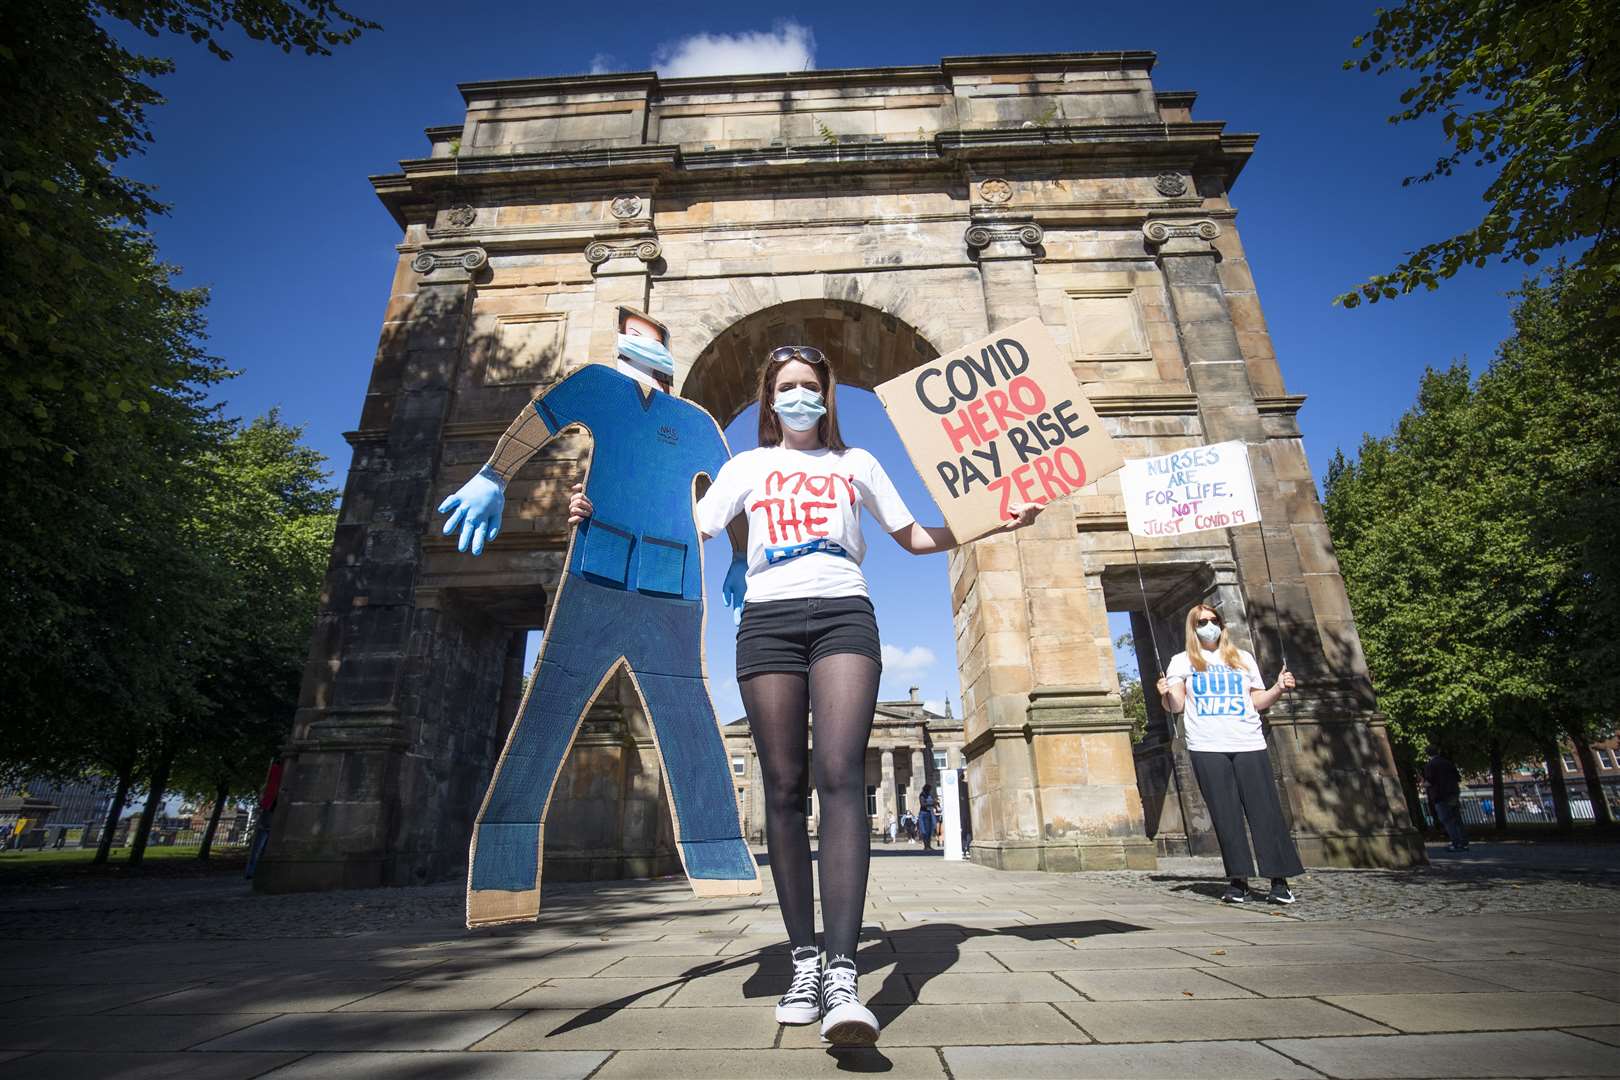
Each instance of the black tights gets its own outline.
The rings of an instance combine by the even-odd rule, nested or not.
[[[795,673],[762,673],[740,679],[740,688],[764,779],[769,860],[781,912],[793,948],[815,946],[812,864],[806,814],[810,783],[807,710],[815,716],[814,781],[820,802],[819,856],[825,951],[828,957],[855,955],[863,913],[870,858],[868,817],[865,802],[865,754],[872,724],[881,669],[876,660],[857,654],[835,654],[816,661],[807,676]]]

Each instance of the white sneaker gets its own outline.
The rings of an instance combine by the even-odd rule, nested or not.
[[[822,975],[822,1011],[821,1038],[836,1047],[873,1046],[878,1040],[879,1026],[875,1015],[862,1004],[859,997],[856,966],[850,958],[841,956],[831,959]]]
[[[813,1023],[821,1018],[820,999],[822,976],[818,950],[813,946],[794,949],[792,954],[794,971],[790,987],[776,1006],[775,1015],[777,1023],[799,1025]]]

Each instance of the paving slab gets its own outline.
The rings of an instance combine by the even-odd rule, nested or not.
[[[1319,1075],[1258,1044],[1246,1042],[1205,1042],[1197,1043],[1118,1046],[962,1046],[943,1049],[945,1059],[955,1080],[1003,1080],[1009,1076],[1032,1080],[1116,1080],[1121,1077],[1150,1077],[1168,1080],[1207,1080],[1212,1076],[1227,1080],[1291,1080]]]
[[[1620,1026],[1605,1026],[1601,1027],[1583,1027],[1573,1033],[1614,1046],[1620,1046]]]
[[[524,992],[504,1003],[505,1008],[516,1009],[582,1010],[608,1007],[637,1008],[653,1008],[668,1002],[682,984],[676,977],[666,977],[554,979]]]
[[[528,1012],[472,1047],[477,1050],[636,1049],[666,1049],[768,1048],[774,1043],[778,1028],[771,1003],[762,1003],[749,1006],[569,1011],[539,1010]]]
[[[1401,962],[1405,957],[1391,951],[1381,951],[1361,945],[1307,944],[1303,945],[1236,945],[1224,947],[1185,947],[1183,951],[1196,958],[1199,965],[1240,966],[1262,966],[1267,967],[1299,964],[1324,965]]]
[[[1389,1027],[1316,1001],[1301,999],[1208,1000],[1184,999],[1176,1001],[1099,1002],[1061,1003],[1057,1006],[1097,1042],[1166,1042],[1196,1040],[1247,1039],[1390,1033]]]
[[[615,948],[597,947],[571,948],[554,954],[532,958],[506,959],[495,957],[454,957],[411,978],[429,978],[474,979],[481,978],[504,979],[529,979],[536,983],[544,979],[558,977],[587,977],[597,974],[630,954]],[[706,956],[703,960],[713,960],[714,956]]]
[[[860,1050],[793,1049],[713,1051],[691,1050],[665,1051],[627,1051],[616,1054],[592,1079],[609,1080],[650,1077],[706,1079],[744,1077],[754,1080],[795,1080],[800,1077],[834,1077],[854,1073],[879,1073],[893,1080],[920,1080],[947,1076],[936,1050],[925,1048],[897,1048],[883,1046]]]
[[[347,1078],[407,1077],[411,1080],[583,1080],[609,1056],[607,1051],[509,1052],[475,1052],[433,1051],[425,1052],[386,1052],[314,1053],[268,1074],[265,1080],[339,1080]]]
[[[1265,1044],[1313,1069],[1344,1080],[1379,1080],[1386,1077],[1427,1078],[1620,1076],[1620,1049],[1561,1032],[1518,1031],[1502,1033],[1411,1035],[1377,1038],[1332,1038],[1272,1040]]]
[[[82,1016],[18,1017],[0,1026],[0,1049],[81,1051],[91,1037],[99,1051],[178,1051],[215,1037],[265,1021],[268,1017],[256,1014],[232,1014],[227,1016],[157,1016],[111,1015],[98,1016],[91,1026]]]
[[[1084,971],[1066,971],[1054,973],[1064,982],[1074,987],[1090,1000],[1109,1001],[1251,998],[1256,995],[1219,978],[1197,969],[1172,969]]]
[[[265,1074],[279,1065],[297,1060],[300,1055],[292,1053],[257,1053],[223,1054],[141,1052],[61,1052],[47,1051],[0,1063],[0,1080],[248,1080]]]
[[[917,1001],[923,1004],[971,1004],[975,1003],[1077,1001],[1081,999],[1077,991],[1047,971],[1030,972],[921,974],[908,976],[907,980],[915,992]]]
[[[1615,974],[1587,967],[1547,960],[1503,961],[1435,965],[1441,970],[1467,978],[1479,979],[1503,987],[1524,991],[1581,990],[1613,990],[1618,982]]]
[[[945,972],[957,973],[1004,972],[1008,969],[994,954],[982,951],[925,953],[921,952],[879,952],[874,950],[861,952],[856,959],[862,974],[895,971],[907,974]]]
[[[1322,1000],[1408,1033],[1456,1031],[1496,1031],[1526,1028],[1566,1028],[1587,1025],[1620,1025],[1620,1004],[1571,992],[1487,992],[1460,994],[1380,994],[1328,996]]]
[[[394,985],[387,989],[342,1005],[336,1012],[463,1011],[501,1008],[504,1003],[536,985],[537,979],[474,979],[460,980],[441,979],[415,981]]]
[[[1050,1003],[879,1006],[872,1008],[882,1027],[880,1046],[931,1046],[1087,1042],[1091,1040]],[[821,1047],[817,1025],[782,1028],[781,1047]]]
[[[185,989],[192,984],[148,985],[120,983],[111,985],[34,988],[30,995],[6,1006],[5,1013],[9,1016],[35,1016],[86,1015],[127,1006]]]
[[[258,1013],[264,1014],[325,1012],[388,990],[398,984],[392,982],[328,983],[317,980],[287,980],[240,985],[212,984],[145,999],[112,1010],[120,1014],[203,1014]]]
[[[1502,989],[1499,985],[1440,970],[1428,964],[1410,963],[1406,964],[1288,965],[1273,968],[1208,966],[1200,969],[1228,982],[1267,997],[1302,997],[1328,994],[1397,992],[1444,993],[1490,992]]]
[[[1048,948],[1035,950],[992,951],[993,955],[1011,971],[1055,971],[1194,967],[1207,962],[1187,953],[1171,948],[1145,948],[1112,950],[1096,949],[1081,950]]]
[[[1134,931],[1106,933],[1083,937],[1060,937],[1057,941],[1076,950],[1205,947],[1216,948],[1241,944],[1237,939],[1218,932],[1200,929],[1143,929]]]
[[[471,1011],[465,1012],[320,1013],[278,1016],[255,1026],[201,1044],[195,1048],[204,1051],[277,1051],[462,1050],[522,1014],[514,1012]]]
[[[708,956],[692,956],[670,955],[642,956],[634,955],[622,957],[594,976],[600,978],[670,978],[683,975],[694,977],[725,970],[746,970],[777,974],[790,974],[792,969],[790,956],[786,952],[766,954],[750,958],[724,955]]]

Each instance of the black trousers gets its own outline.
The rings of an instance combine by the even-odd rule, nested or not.
[[[1227,878],[1247,878],[1256,874],[1244,819],[1263,878],[1293,877],[1304,870],[1284,818],[1266,749],[1240,752],[1190,752],[1191,762],[1203,797],[1213,819]]]

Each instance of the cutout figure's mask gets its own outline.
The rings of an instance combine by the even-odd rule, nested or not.
[[[668,329],[643,313],[629,307],[619,307],[618,312],[619,332],[616,342],[617,370],[652,389],[672,392],[675,369],[674,359],[667,347]]]

